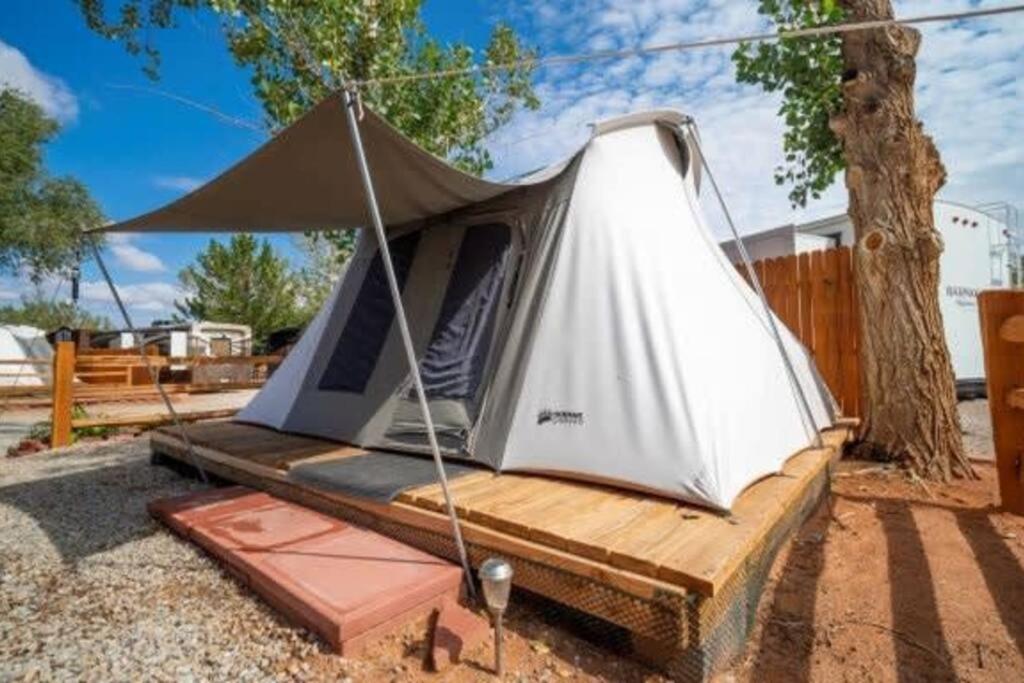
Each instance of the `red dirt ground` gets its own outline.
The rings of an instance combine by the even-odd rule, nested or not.
[[[875,468],[864,463],[843,462],[833,483],[832,508],[817,511],[774,565],[771,583],[762,600],[757,629],[745,658],[730,672],[737,680],[1008,681],[1024,681],[1024,518],[997,511],[994,469],[990,464],[976,464],[979,481],[960,481],[945,485],[913,483],[897,470]]]
[[[832,505],[820,508],[777,558],[762,600],[756,629],[744,654],[715,680],[725,681],[1024,681],[1024,519],[996,511],[993,466],[977,464],[978,481],[920,485],[893,469],[856,461],[842,463],[833,484]],[[662,681],[663,677],[619,654],[624,644],[602,632],[585,640],[578,625],[569,627],[544,603],[517,594],[507,622],[507,681],[605,680],[610,681]],[[468,661],[440,675],[426,670],[425,624],[417,624],[369,648],[357,661],[322,655],[289,664],[282,674],[304,679],[365,680],[488,681],[492,654],[488,644],[471,652]]]

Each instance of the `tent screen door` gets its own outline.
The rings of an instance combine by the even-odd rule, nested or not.
[[[498,304],[501,297],[511,239],[510,228],[502,223],[467,227],[455,261],[430,341],[420,363],[421,374],[428,399],[445,399],[473,402],[481,383],[496,324]]]

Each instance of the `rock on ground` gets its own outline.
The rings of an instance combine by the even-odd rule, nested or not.
[[[975,399],[959,402],[958,407],[965,449],[969,457],[980,460],[995,460],[994,447],[993,448],[991,418],[987,399]]]

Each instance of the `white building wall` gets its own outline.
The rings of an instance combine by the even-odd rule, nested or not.
[[[939,300],[955,375],[959,382],[984,380],[984,368],[977,299],[977,293],[984,289],[1011,286],[1009,267],[1011,256],[1007,227],[1002,221],[968,206],[937,200],[934,205],[935,226],[943,238],[945,248],[940,259],[940,275]],[[853,246],[855,241],[853,227],[849,217],[844,214],[800,225],[790,225],[753,235],[744,240],[754,260],[840,246]],[[721,245],[731,259],[736,251],[731,241]],[[787,251],[787,242],[782,232],[790,234]]]
[[[818,235],[798,233],[794,234],[795,242],[795,252],[797,254],[824,250],[835,247],[839,245],[836,240],[830,237]]]
[[[794,226],[790,225],[773,230],[751,235],[744,238],[744,244],[751,260],[755,261],[765,259],[788,255],[794,252]],[[727,256],[734,264],[742,261],[741,256],[732,239],[721,245]]]

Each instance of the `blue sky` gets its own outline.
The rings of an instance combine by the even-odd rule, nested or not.
[[[261,109],[249,90],[248,74],[230,61],[214,17],[183,14],[178,28],[156,35],[163,58],[161,82],[153,84],[141,74],[141,60],[88,31],[72,0],[5,0],[0,33],[0,80],[25,88],[66,126],[47,152],[53,172],[72,175],[84,181],[110,218],[119,220],[158,206],[222,170],[260,144],[262,137],[162,97],[118,87],[157,87],[257,122]],[[676,107],[692,113],[701,125],[706,148],[743,230],[751,231],[844,210],[845,194],[840,181],[820,201],[797,213],[788,206],[785,189],[773,186],[772,170],[781,158],[778,101],[753,88],[736,86],[727,48],[578,67],[540,70],[535,83],[544,105],[539,112],[523,113],[489,141],[500,178],[560,159],[585,140],[588,122],[641,108]],[[1024,67],[1024,19],[1017,15],[992,20],[928,27],[919,60],[918,113],[935,137],[950,175],[942,196],[967,203],[1002,200],[1024,205],[1024,88],[1019,75]],[[496,20],[508,20],[545,55],[738,34],[765,28],[752,0],[426,0],[423,14],[430,30],[444,40],[463,40],[480,47]],[[210,236],[123,236],[110,244],[108,260],[137,318],[144,322],[164,314],[179,292],[176,275]],[[905,0],[895,3],[901,16],[1007,3],[964,0]],[[109,299],[94,270],[88,266],[83,290],[87,307],[112,314]],[[13,278],[0,278],[0,303],[25,293],[25,285]],[[288,236],[270,238],[295,261],[302,259]]]
[[[235,65],[225,47],[214,16],[183,14],[178,28],[157,34],[163,59],[160,82],[153,83],[141,73],[142,59],[128,55],[121,45],[104,40],[88,30],[71,0],[6,0],[0,30],[0,80],[13,81],[28,90],[65,126],[59,137],[47,147],[47,161],[52,173],[72,175],[84,182],[110,219],[121,220],[163,204],[220,172],[263,142],[261,134],[225,124],[208,115],[161,96],[124,88],[160,88],[254,122],[261,120],[261,108],[250,92],[249,73]],[[175,294],[176,275],[214,235],[159,235],[115,238],[105,259],[141,322],[167,313]],[[477,46],[488,39],[489,19],[477,2],[438,2],[429,4],[424,16],[432,30],[446,40],[463,40]],[[85,266],[84,305],[117,318],[94,266]],[[0,303],[12,301],[29,289],[15,278],[0,279]],[[302,258],[290,236],[270,236],[271,241],[298,264]],[[49,298],[55,283],[46,282],[41,289]]]

